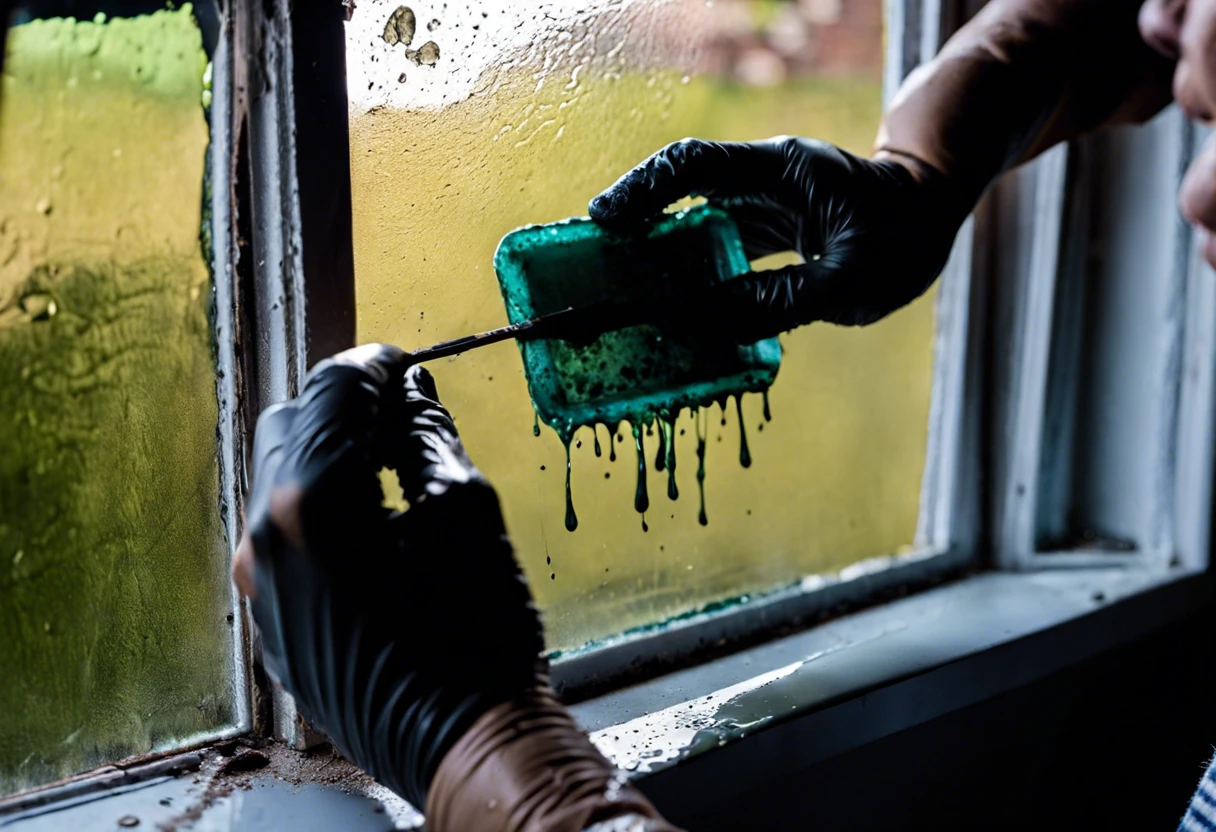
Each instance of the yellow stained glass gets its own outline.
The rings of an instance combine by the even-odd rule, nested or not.
[[[741,141],[785,133],[813,136],[867,154],[881,114],[881,2],[824,3],[713,1],[407,3],[359,2],[346,28],[359,339],[413,348],[503,324],[507,320],[491,260],[498,241],[515,227],[585,214],[588,199],[662,144],[688,135]],[[634,510],[635,456],[627,425],[612,463],[602,431],[603,457],[594,456],[591,431],[581,431],[571,452],[578,531],[564,530],[564,448],[551,430],[532,436],[532,410],[516,345],[503,343],[432,365],[441,394],[453,411],[472,457],[500,490],[510,531],[545,617],[550,648],[566,649],[739,595],[758,592],[907,547],[914,539],[927,432],[934,326],[931,296],[864,331],[815,325],[784,336],[785,359],[771,394],[772,422],[765,422],[759,396],[745,396],[742,411],[754,464],[746,470],[739,465],[740,432],[734,407],[708,414],[707,527],[697,523],[695,429],[687,411],[676,423],[680,500],[667,501],[665,475],[651,467],[649,533]],[[390,23],[402,7],[417,21],[408,43]],[[657,435],[646,444],[653,463]]]
[[[231,609],[218,491],[216,375],[209,318],[210,278],[200,239],[208,131],[203,101],[207,58],[190,5],[141,17],[32,20],[9,30],[0,103],[0,712],[0,793],[56,779],[105,763],[183,742],[237,720]]]

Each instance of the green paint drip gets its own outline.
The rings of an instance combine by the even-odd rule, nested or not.
[[[675,421],[660,422],[660,429],[667,434],[666,450],[667,454],[666,463],[668,474],[668,496],[670,500],[677,500],[679,495],[676,479]]]
[[[769,391],[767,390],[762,391],[763,409],[763,417],[766,422],[771,422],[772,418],[770,406]]]
[[[741,402],[741,394],[736,397],[736,409],[738,417],[740,434],[740,463],[742,467],[747,468],[751,466],[752,462],[746,434]]]
[[[694,409],[693,414],[696,432],[698,465],[696,477],[698,484],[700,503],[698,518],[699,523],[705,527],[708,523],[706,510],[704,481],[706,476],[705,463],[707,445],[706,438],[708,423],[708,414],[706,414],[706,427],[702,427],[699,410]]]
[[[539,413],[534,410],[534,419],[533,434],[536,438],[540,436],[540,428]]]
[[[647,423],[640,417],[631,426],[637,457],[637,482],[634,505],[637,512],[642,515],[643,532],[650,530],[645,515],[650,507],[647,478],[645,436],[652,435],[657,424],[659,442],[654,463],[656,469],[668,473],[667,494],[672,502],[679,498],[676,443],[678,412],[675,418],[665,409],[652,415]],[[696,435],[697,470],[696,475],[699,502],[698,521],[703,527],[708,525],[705,486],[710,404],[689,407]],[[565,481],[566,507],[565,526],[571,533],[578,528],[578,520],[572,497],[572,461],[571,446],[578,427],[568,426],[566,430],[558,432],[566,450],[566,476]],[[735,409],[739,423],[740,437],[739,459],[741,467],[750,468],[752,464],[740,393],[735,396]],[[620,423],[614,428],[604,424],[609,433],[610,461],[616,461],[616,445]],[[603,454],[598,432],[599,423],[591,423],[597,457]],[[726,424],[725,412],[729,398],[716,401],[722,411],[721,423]],[[767,391],[763,391],[765,418],[771,420]]]
[[[644,436],[639,426],[635,424],[632,428],[637,452],[638,468],[638,477],[635,495],[635,510],[643,515],[649,509],[649,502],[646,477],[646,467],[644,441]],[[643,528],[646,529],[645,520],[643,516]]]
[[[668,437],[664,429],[664,424],[660,416],[658,423],[659,431],[659,441],[655,461],[655,470],[661,472],[666,469]],[[650,430],[648,429],[647,435],[650,435]]]
[[[578,526],[578,519],[573,505],[571,487],[571,468],[570,445],[568,441],[565,445],[566,455],[566,465],[565,484],[566,506],[565,527],[570,532],[574,532]]]

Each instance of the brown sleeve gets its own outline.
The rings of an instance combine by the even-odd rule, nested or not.
[[[629,832],[681,832],[663,820],[657,811],[591,743],[547,686],[539,686],[486,712],[461,738],[444,757],[431,784],[426,807],[428,832],[582,832],[599,824]]]
[[[1054,145],[1106,127],[1147,120],[1170,101],[1173,64],[1150,49],[1140,38],[1137,21],[1141,0],[993,0],[949,41],[934,60],[912,73],[900,89],[886,114],[876,144],[877,153],[926,164],[960,184],[974,200],[1001,173],[1030,159]]]

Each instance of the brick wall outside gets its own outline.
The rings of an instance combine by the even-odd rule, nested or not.
[[[781,82],[791,77],[821,76],[881,78],[884,58],[883,31],[883,0],[786,0],[775,5],[757,0],[717,0],[714,13],[720,27],[704,59],[706,70],[733,77],[741,82],[761,85]]]
[[[881,77],[883,65],[883,0],[840,0],[840,17],[838,22],[812,27],[813,47],[811,65],[816,73],[839,75],[859,75]],[[810,4],[798,4],[804,7]]]

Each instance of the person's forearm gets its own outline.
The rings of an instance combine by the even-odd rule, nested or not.
[[[993,0],[946,44],[935,59],[911,74],[898,92],[883,121],[876,144],[877,154],[901,160],[929,175],[938,171],[961,188],[966,200],[975,202],[995,177],[1057,144],[1106,127],[1147,120],[1169,102],[1172,64],[1151,50],[1140,38],[1136,19],[1141,0]]]
[[[594,746],[543,681],[533,689],[487,711],[446,754],[431,785],[426,804],[427,828],[437,832],[681,832],[661,818],[658,812]]]

